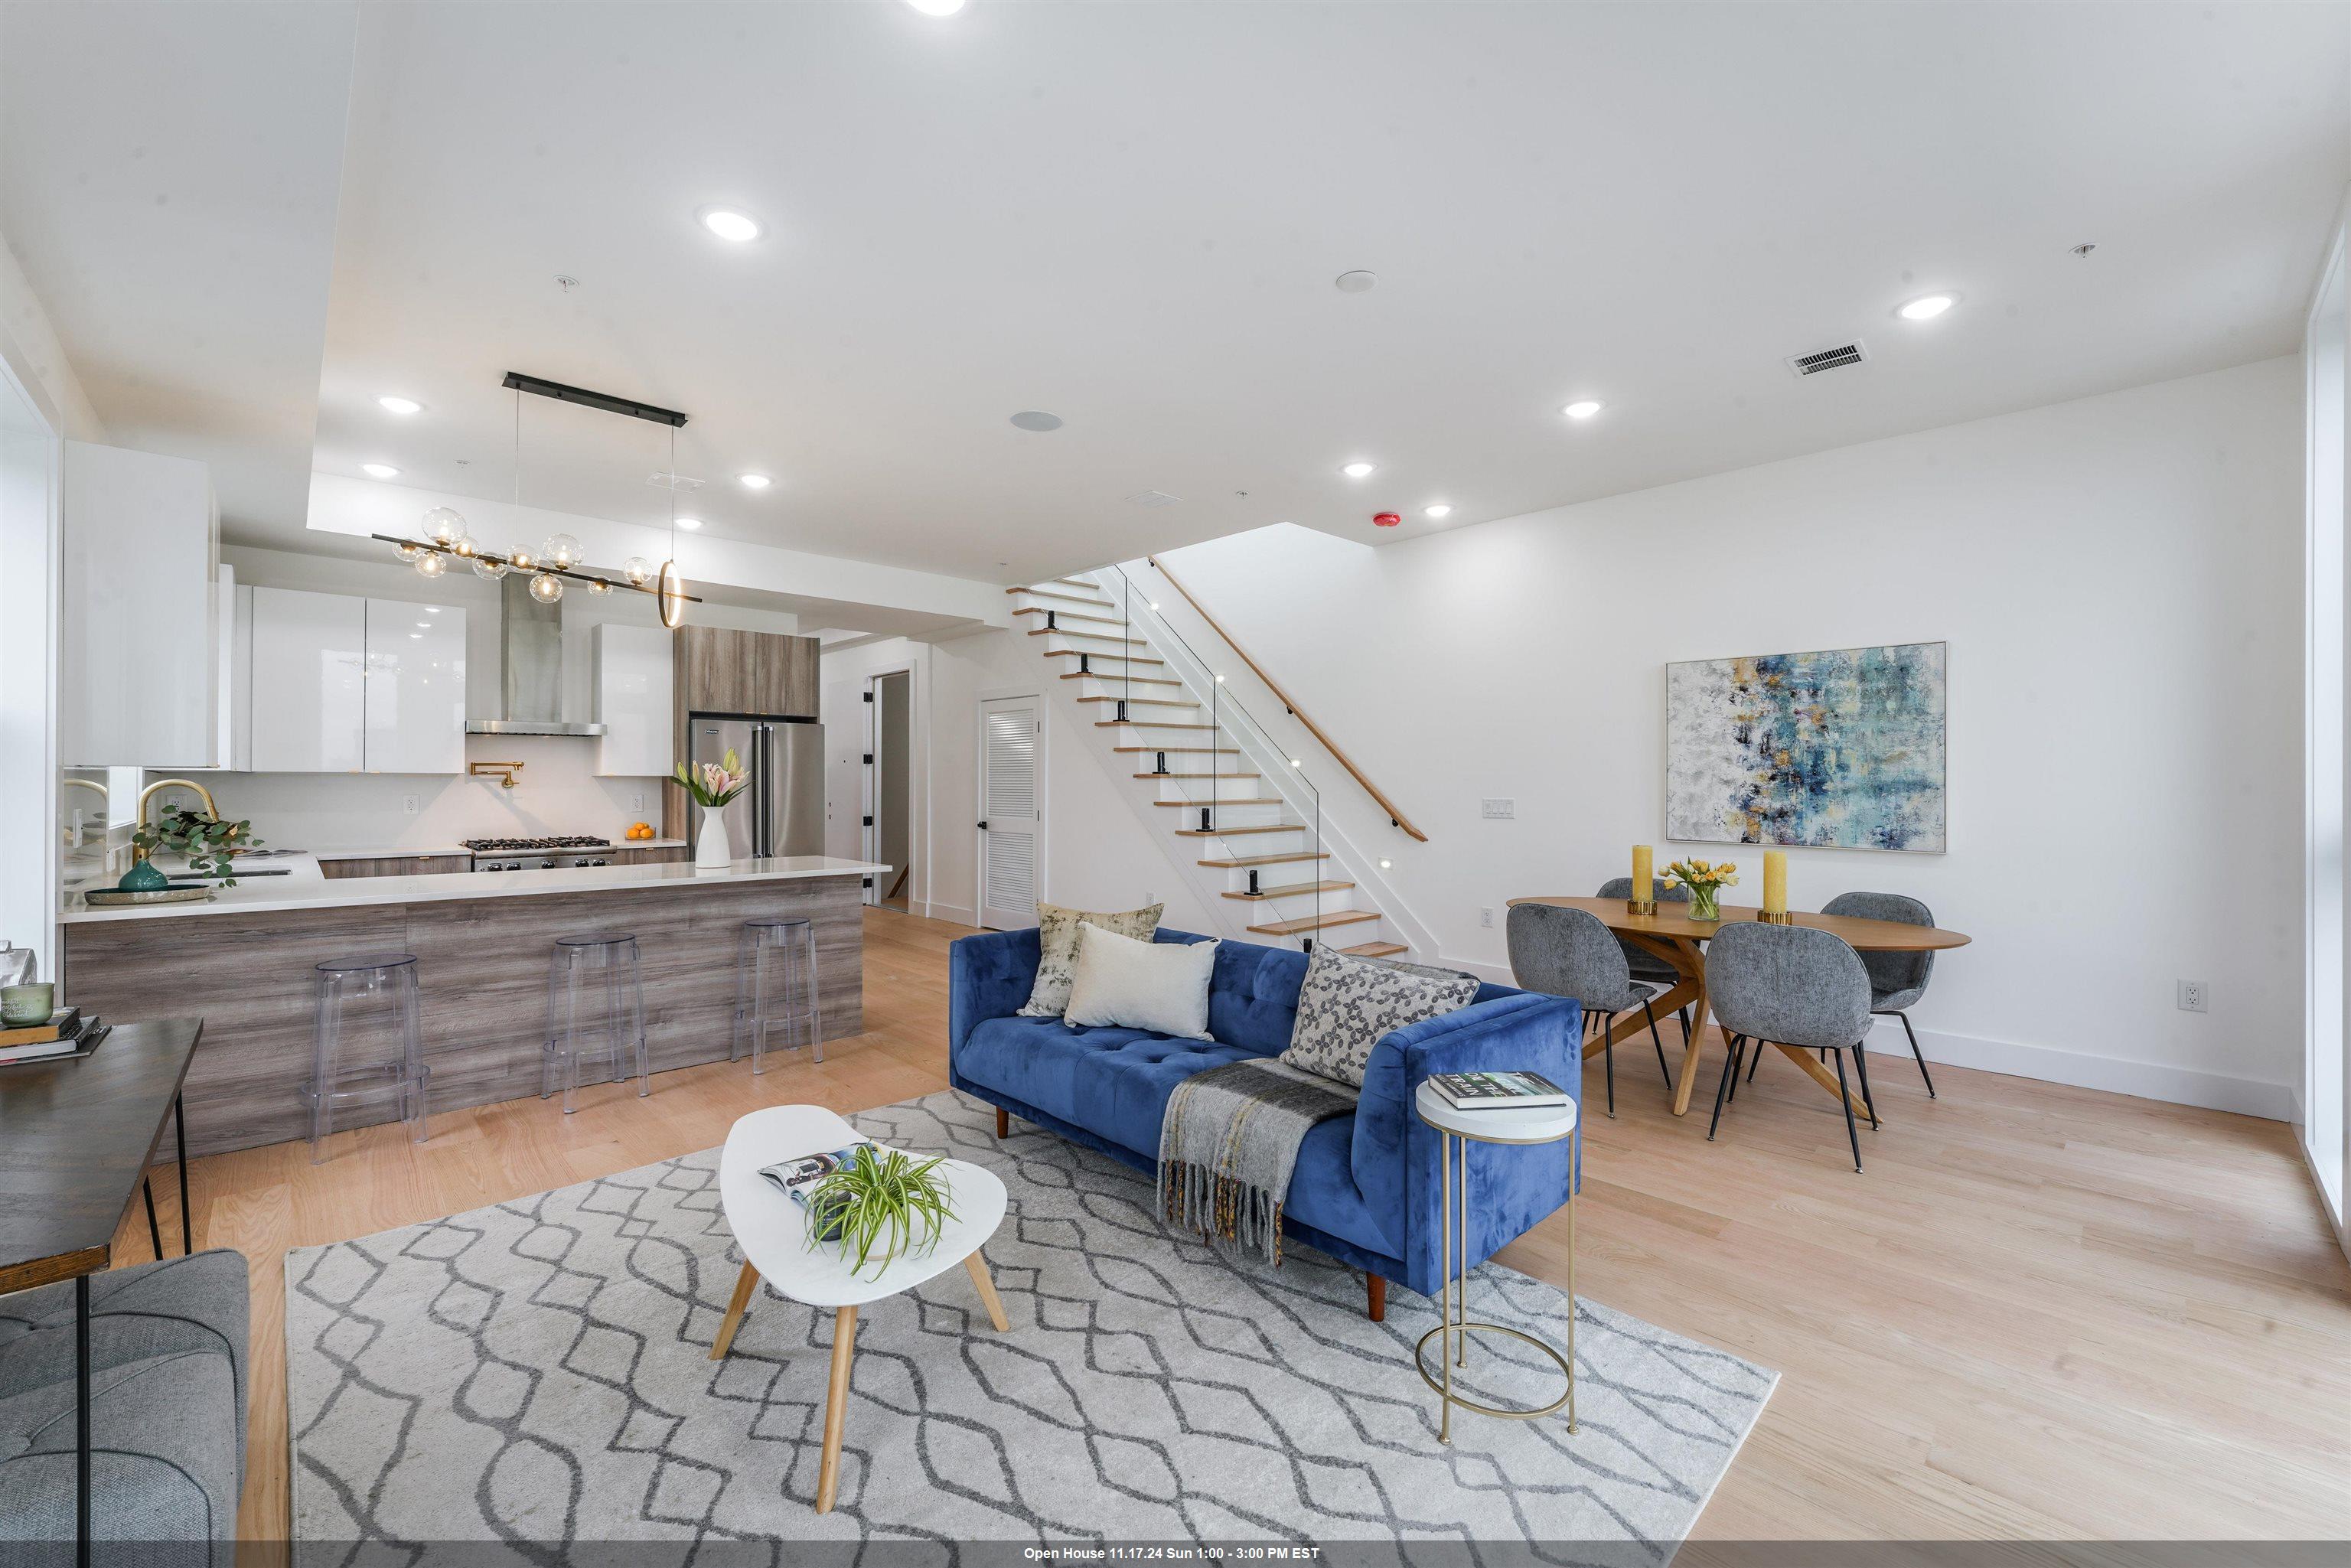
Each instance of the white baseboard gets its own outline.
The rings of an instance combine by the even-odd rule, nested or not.
[[[978,925],[976,912],[969,907],[933,902],[920,903],[910,900],[910,911],[925,917],[967,925]]]
[[[1931,1067],[1945,1064],[2282,1121],[2291,1121],[2295,1112],[2295,1091],[2290,1085],[2210,1071],[2137,1061],[2058,1048],[1958,1035],[1919,1028],[1919,1047]],[[1879,1018],[1870,1040],[1872,1051],[1908,1059],[1911,1052],[1898,1019]],[[1447,957],[1436,962],[1505,986],[1514,983],[1507,967]]]

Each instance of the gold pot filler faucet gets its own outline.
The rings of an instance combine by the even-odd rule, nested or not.
[[[468,775],[479,777],[495,776],[498,778],[501,789],[508,790],[515,789],[517,781],[515,776],[525,765],[522,761],[473,761],[468,764]]]

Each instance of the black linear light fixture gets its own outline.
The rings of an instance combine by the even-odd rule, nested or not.
[[[675,493],[671,485],[670,557],[657,567],[635,556],[624,564],[620,580],[579,569],[580,542],[568,533],[549,536],[537,555],[519,549],[500,553],[485,549],[469,535],[465,517],[451,507],[434,507],[423,515],[424,539],[372,533],[371,538],[394,545],[397,556],[430,579],[444,574],[450,559],[465,559],[477,576],[493,582],[511,571],[529,571],[531,597],[549,605],[560,600],[566,580],[586,582],[590,594],[603,595],[622,587],[655,596],[664,627],[674,629],[683,622],[685,604],[702,601],[685,592],[675,559]],[[521,396],[524,392],[665,425],[670,429],[670,476],[675,479],[675,431],[687,422],[684,413],[510,371],[500,384],[516,392],[512,504],[520,508]]]

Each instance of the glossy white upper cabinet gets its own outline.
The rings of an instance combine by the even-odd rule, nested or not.
[[[138,766],[163,768],[209,768],[219,764],[219,613],[214,589],[218,526],[207,466],[199,462],[71,441],[64,443],[62,549],[57,673],[58,762],[66,767]]]
[[[251,769],[257,772],[360,771],[366,768],[367,701],[366,697],[367,601],[351,596],[255,586],[253,590],[251,673]]]
[[[466,658],[466,616],[464,609],[376,599],[366,600],[365,768],[379,773],[463,773],[465,768],[465,741]]]
[[[674,768],[672,636],[665,629],[602,622],[593,629],[594,719],[605,726],[596,771],[599,776],[666,777]]]

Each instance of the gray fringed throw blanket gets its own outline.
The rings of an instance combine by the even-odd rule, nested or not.
[[[1238,1061],[1195,1074],[1176,1087],[1164,1114],[1157,1177],[1161,1215],[1217,1245],[1259,1249],[1274,1266],[1280,1262],[1280,1215],[1301,1144],[1314,1124],[1355,1110],[1357,1091],[1266,1057]]]

